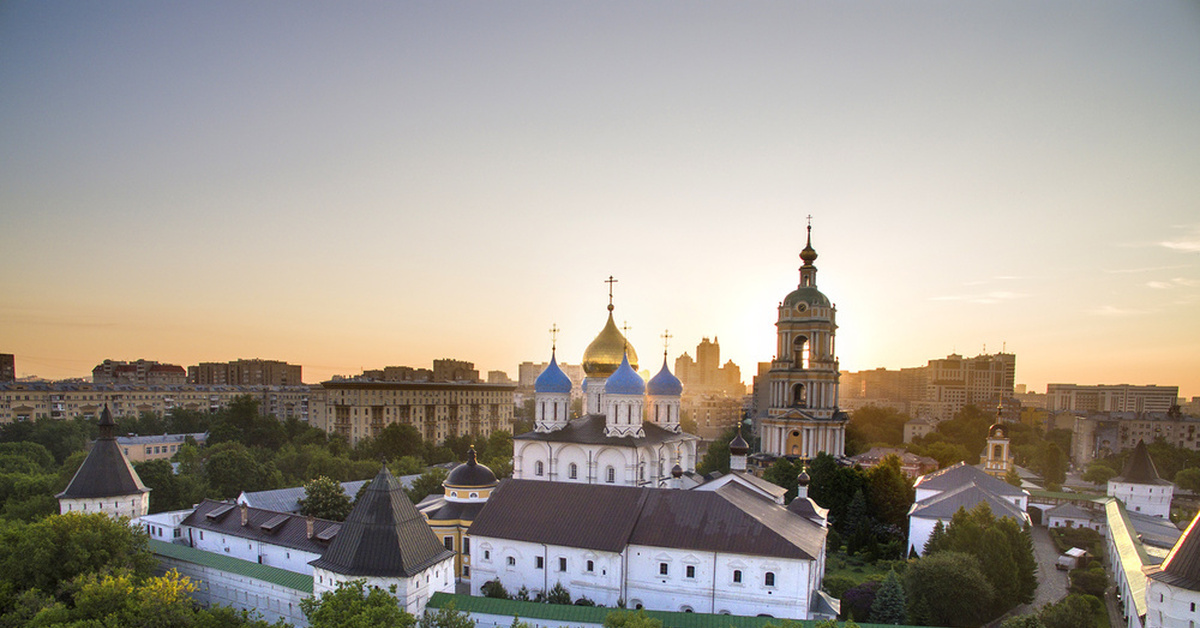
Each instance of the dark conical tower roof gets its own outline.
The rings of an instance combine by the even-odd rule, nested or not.
[[[117,443],[114,434],[115,423],[106,404],[99,422],[100,434],[88,455],[75,474],[65,490],[55,496],[60,499],[115,497],[145,493],[150,490],[144,485]]]
[[[1154,463],[1143,440],[1139,440],[1128,460],[1123,473],[1116,479],[1122,482],[1142,484],[1166,484],[1167,482],[1161,479]]]
[[[1168,584],[1185,588],[1194,591],[1200,591],[1200,530],[1197,524],[1200,519],[1200,513],[1193,520],[1159,568],[1147,572],[1150,577]]]
[[[400,483],[384,465],[358,500],[329,547],[321,557],[311,563],[315,567],[350,576],[393,577],[412,577],[428,567],[452,555],[438,540],[424,519],[406,495]]]

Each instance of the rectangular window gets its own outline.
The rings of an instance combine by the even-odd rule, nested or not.
[[[453,551],[454,549],[453,537],[449,536],[444,537],[444,545],[447,550]]]
[[[686,568],[686,577],[690,579],[695,577],[695,566],[689,564]]]
[[[660,563],[659,567],[659,571],[660,575],[668,575],[669,571],[668,563]]]
[[[540,569],[544,569],[544,558],[538,555],[535,559],[535,568]]]
[[[590,560],[589,559],[586,563],[586,569],[589,573],[594,571],[594,561]]]
[[[733,583],[742,583],[742,574],[741,570],[734,570],[733,575]]]
[[[470,545],[469,538],[464,537],[462,542],[463,544],[463,549],[462,554],[469,556],[470,554]]]
[[[567,560],[565,557],[561,557],[558,559],[559,563],[559,571],[564,573],[567,569]]]
[[[490,560],[490,550],[485,550],[484,555],[484,560]]]

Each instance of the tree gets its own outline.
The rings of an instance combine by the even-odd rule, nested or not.
[[[1060,486],[1065,479],[1067,464],[1066,457],[1057,443],[1052,442],[1047,445],[1040,464],[1040,471],[1042,476],[1046,483],[1048,489],[1052,486]]]
[[[994,615],[1016,604],[1030,602],[1037,586],[1036,572],[1037,566],[1030,533],[1009,517],[996,518],[986,503],[981,503],[970,511],[960,508],[946,528],[943,536],[934,542],[933,535],[926,546],[927,556],[945,551],[969,553],[979,561],[980,568],[992,586],[994,606],[988,610]]]
[[[570,594],[568,589],[559,582],[554,585],[546,596],[546,602],[552,604],[570,605],[572,603]]]
[[[241,491],[258,491],[276,488],[282,477],[271,462],[263,464],[250,451],[245,445],[235,442],[228,442],[210,447],[204,466],[204,475],[210,490],[210,494],[222,498],[236,497]]]
[[[891,408],[869,405],[853,411],[846,428],[847,438],[847,453],[864,451],[872,445],[877,444],[898,446],[903,443],[904,424],[912,418]]]
[[[888,572],[888,574],[879,588],[871,608],[870,616],[872,623],[898,625],[905,623],[907,615],[907,605],[903,588],[899,579],[894,570]]]
[[[1036,613],[1011,617],[1005,620],[1000,624],[1000,628],[1046,628]]]
[[[1200,468],[1189,468],[1182,469],[1176,473],[1174,481],[1179,487],[1182,490],[1194,493],[1200,492]]]
[[[298,501],[301,514],[334,521],[344,521],[352,509],[352,505],[349,497],[340,484],[325,476],[319,476],[304,484],[305,496]]]
[[[870,510],[878,521],[903,528],[907,526],[907,514],[915,498],[915,492],[907,478],[902,471],[900,457],[890,453],[878,464],[866,471],[866,484],[868,501]]]
[[[476,622],[468,613],[457,611],[452,602],[445,607],[439,609],[435,612],[425,611],[419,623],[419,628],[475,628]]]
[[[846,531],[847,519],[846,515],[850,502],[858,490],[862,489],[865,479],[861,470],[853,467],[844,467],[834,458],[825,452],[820,452],[810,463],[808,472],[810,476],[809,497],[830,511],[830,520],[844,536],[849,536]]]
[[[1072,594],[1057,603],[1044,606],[1039,613],[1039,618],[1045,628],[1076,628],[1080,626],[1094,625],[1095,621],[1092,606],[1084,595]]]
[[[507,591],[499,579],[494,579],[486,582],[481,586],[481,592],[484,597],[503,599],[511,599]]]
[[[921,553],[927,555],[947,549],[946,544],[946,537],[945,526],[941,520],[937,520],[931,533]]]
[[[382,457],[388,460],[393,460],[407,456],[419,457],[424,452],[424,442],[418,429],[414,426],[402,423],[391,423],[382,429],[377,436],[364,443],[368,459],[378,460]]]
[[[704,475],[715,471],[725,474],[730,472],[730,454],[728,444],[738,435],[738,426],[730,428],[709,445],[696,468],[697,473]]]
[[[867,580],[859,584],[847,589],[841,598],[842,604],[842,612],[848,617],[868,618],[882,582],[875,580]]]
[[[126,522],[113,519],[103,514],[69,514],[53,515],[34,523],[9,522],[0,524],[0,571],[4,576],[0,589],[0,615],[4,614],[7,605],[13,601],[11,595],[33,588],[46,592],[56,592],[61,585],[83,574],[124,570],[139,577],[148,575],[155,561],[147,548],[147,537],[143,530],[130,527]]]
[[[446,478],[447,474],[446,470],[439,467],[433,467],[428,470],[413,482],[412,486],[406,492],[409,498],[414,504],[418,503],[430,494],[440,493],[444,491],[442,484]]]
[[[149,513],[156,513],[187,508],[201,501],[204,497],[206,488],[202,479],[188,474],[176,474],[170,462],[161,459],[135,463],[135,469],[139,477],[146,486],[151,489]]]
[[[367,587],[363,580],[339,583],[335,590],[322,593],[320,597],[312,597],[301,600],[301,608],[309,622],[310,628],[414,628],[418,622],[415,617],[400,608],[397,599],[390,593],[376,587]]]
[[[978,626],[986,621],[994,594],[994,588],[981,571],[978,559],[971,555],[960,552],[943,551],[916,560],[909,564],[904,576],[905,590],[908,596],[909,622],[916,625],[930,625],[960,627]]]
[[[794,464],[787,459],[780,457],[762,474],[764,479],[786,489],[785,503],[789,502],[796,497],[798,488],[798,475],[803,469],[803,464],[799,462]]]
[[[1016,466],[1010,466],[1005,475],[1004,480],[1009,484],[1015,487],[1020,488],[1022,484],[1022,481],[1019,474],[1016,470]]]
[[[603,628],[663,628],[663,624],[661,620],[649,617],[644,610],[631,611],[619,610],[614,610],[606,615],[603,624]]]

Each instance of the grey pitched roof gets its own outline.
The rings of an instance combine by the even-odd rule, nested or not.
[[[314,533],[312,538],[308,538],[306,516],[289,513],[285,513],[247,506],[247,524],[242,526],[239,506],[216,500],[206,499],[179,523],[200,530],[217,532],[320,555],[329,547],[329,542],[321,540],[322,536],[327,539],[336,534],[341,523],[322,519],[314,519]]]
[[[1165,485],[1170,483],[1161,478],[1143,440],[1139,440],[1132,452],[1121,476],[1112,479],[1121,482],[1143,484]]]
[[[729,484],[715,491],[695,491],[518,480],[504,480],[490,498],[468,531],[472,536],[501,538],[620,553],[628,545],[636,545],[801,559],[814,559],[824,545],[825,529],[741,485]]]
[[[1021,496],[1027,494],[1021,489],[1013,486],[1004,481],[994,477],[979,469],[959,462],[944,469],[921,476],[914,484],[914,489],[923,489],[944,491],[951,490],[972,483],[1000,496]]]
[[[304,486],[252,492],[243,492],[238,501],[244,501],[252,507],[281,512],[299,513],[300,509],[298,501],[306,495]],[[353,500],[361,486],[368,480],[359,480],[340,483],[344,493]],[[404,479],[420,477],[418,476],[404,476],[399,480],[407,487],[411,485],[411,479],[406,483]]]
[[[1073,502],[1065,502],[1050,509],[1045,512],[1045,517],[1056,517],[1074,520],[1098,520],[1102,518],[1100,514],[1083,509]]]
[[[644,436],[638,439],[632,436],[620,437],[612,437],[605,434],[606,417],[602,415],[588,415],[571,421],[563,428],[550,432],[529,432],[515,436],[513,440],[532,440],[586,444],[604,444],[621,447],[635,447],[643,445],[653,445],[665,442],[688,440],[699,440],[697,436],[681,432],[677,433],[666,430],[655,424],[648,422],[642,423]]]
[[[431,495],[417,504],[417,508],[429,521],[472,521],[483,508],[486,502],[458,502],[447,500],[444,495]]]
[[[1149,577],[1167,584],[1195,591],[1200,591],[1200,528],[1197,524],[1200,520],[1200,514],[1197,514],[1162,564],[1158,567],[1147,571]]]
[[[64,491],[55,496],[60,499],[112,497],[140,494],[151,491],[142,482],[117,443],[114,434],[115,423],[106,404],[99,422],[100,436]]]
[[[340,531],[322,557],[309,563],[316,567],[351,576],[394,577],[413,577],[431,565],[454,555],[438,541],[422,516],[407,497],[399,482],[384,465],[355,504]]]
[[[915,504],[910,511],[910,517],[914,516],[932,519],[944,519],[952,517],[961,507],[970,510],[980,503],[987,503],[993,513],[998,517],[1010,517],[1019,522],[1023,521],[1025,513],[1011,502],[973,483],[969,483],[951,490],[945,491]]]

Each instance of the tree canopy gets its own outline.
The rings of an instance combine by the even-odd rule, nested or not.
[[[301,514],[334,521],[344,521],[352,509],[352,504],[350,498],[345,492],[340,484],[325,476],[319,476],[304,484],[305,496],[298,500]]]

